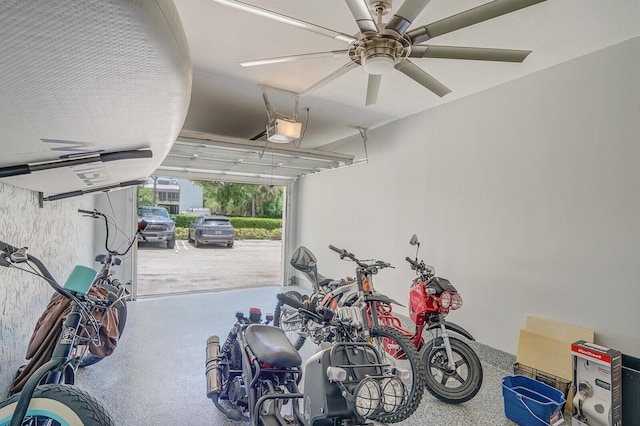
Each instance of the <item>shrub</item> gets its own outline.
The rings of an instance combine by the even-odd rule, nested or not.
[[[179,240],[184,240],[188,239],[188,228],[180,227],[176,227],[175,230],[176,239]]]
[[[234,228],[251,228],[258,229],[273,230],[280,229],[282,219],[262,218],[240,217],[230,217],[230,221]]]
[[[251,228],[239,228],[235,230],[235,240],[249,239],[272,240],[280,240],[282,236],[280,229],[271,230]]]
[[[280,229],[282,219],[262,218],[238,217],[229,217],[230,222],[234,228],[249,228],[271,230]],[[176,221],[176,227],[184,228],[188,228],[190,224],[200,216],[199,214],[179,214],[175,215]]]

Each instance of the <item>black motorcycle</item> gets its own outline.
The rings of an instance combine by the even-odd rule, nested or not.
[[[206,365],[207,395],[221,412],[233,420],[248,420],[254,426],[287,425],[363,425],[397,412],[406,405],[407,392],[401,378],[405,372],[399,370],[391,371],[382,361],[374,346],[363,342],[340,342],[331,344],[320,350],[307,361],[304,368],[305,382],[310,384],[301,392],[299,387],[303,374],[301,357],[280,328],[268,325],[274,317],[268,314],[263,324],[260,309],[252,308],[247,318],[241,311],[236,314],[237,321],[221,347],[218,335],[208,338]],[[327,321],[331,321],[331,315],[327,313]]]

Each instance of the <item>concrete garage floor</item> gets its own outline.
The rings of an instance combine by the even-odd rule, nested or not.
[[[140,244],[138,248],[137,297],[147,297],[179,293],[208,292],[271,285],[282,285],[281,267],[281,241],[259,240],[237,240],[232,249],[222,245],[208,245],[197,247],[185,240],[177,240],[174,249],[166,249],[163,244]]]
[[[237,310],[247,311],[251,306],[260,307],[264,313],[273,311],[279,287],[260,287],[250,289],[143,299],[129,303],[129,314],[126,329],[115,352],[100,363],[80,371],[77,384],[90,392],[105,404],[117,424],[126,426],[161,425],[205,426],[209,425],[239,426],[247,423],[230,421],[220,413],[206,396],[205,369],[205,349],[207,337],[215,334],[224,339],[235,320],[234,315]],[[484,374],[483,386],[478,395],[468,403],[452,406],[440,402],[426,392],[420,406],[413,416],[398,424],[409,425],[457,426],[462,425],[514,425],[504,415],[501,378],[512,373],[513,356],[481,345],[474,345],[482,361]],[[314,345],[306,343],[301,352],[305,360],[315,350]]]
[[[76,385],[87,390],[103,402],[118,425],[242,426],[248,423],[231,421],[218,411],[206,396],[205,365],[206,339],[217,334],[223,341],[235,320],[235,312],[239,310],[247,313],[250,307],[260,307],[263,313],[273,312],[276,302],[275,294],[282,291],[280,272],[281,242],[263,241],[238,241],[233,249],[217,246],[197,248],[186,242],[177,244],[175,251],[153,246],[139,248],[139,291],[143,296],[138,300],[129,303],[126,329],[115,352],[96,365],[80,370]],[[474,399],[462,405],[446,405],[426,392],[417,411],[399,425],[455,426],[464,425],[506,426],[515,424],[504,417],[501,377],[512,374],[513,356],[481,344],[471,343],[482,361],[484,377],[482,389]],[[304,361],[314,353],[316,346],[308,341],[300,351]],[[308,293],[308,289],[286,287]]]

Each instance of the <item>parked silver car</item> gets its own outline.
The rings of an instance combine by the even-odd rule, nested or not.
[[[229,247],[233,247],[235,235],[235,231],[228,218],[223,216],[217,216],[205,215],[199,217],[189,225],[188,237],[189,241],[193,241],[196,247],[203,244],[225,244]]]
[[[143,220],[148,223],[142,234],[144,238],[139,237],[139,241],[156,242],[166,242],[167,248],[172,249],[175,245],[175,222],[169,215],[168,211],[164,207],[138,206],[138,222]]]

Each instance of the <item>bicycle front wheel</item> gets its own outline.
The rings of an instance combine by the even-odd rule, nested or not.
[[[397,329],[388,326],[376,325],[370,331],[372,344],[377,350],[382,359],[382,363],[389,365],[390,368],[401,369],[409,371],[409,377],[402,380],[407,390],[407,398],[403,408],[396,413],[380,416],[376,420],[383,423],[395,423],[406,419],[416,410],[422,398],[424,391],[424,382],[426,373],[424,366],[420,361],[420,357],[418,351],[409,339]]]
[[[22,424],[26,426],[61,426],[65,425],[72,426],[94,425],[107,426],[114,426],[115,423],[103,405],[88,393],[74,386],[61,384],[39,386],[35,391]],[[17,394],[0,404],[0,426],[5,426],[9,425],[16,407],[20,394]]]
[[[280,327],[297,350],[301,349],[306,340],[304,333],[305,323],[302,317],[299,313],[297,309],[290,307],[279,300],[276,305],[274,313],[274,326]],[[295,291],[287,291],[285,294],[290,297],[294,298],[300,302],[304,302],[304,297],[299,293]]]

